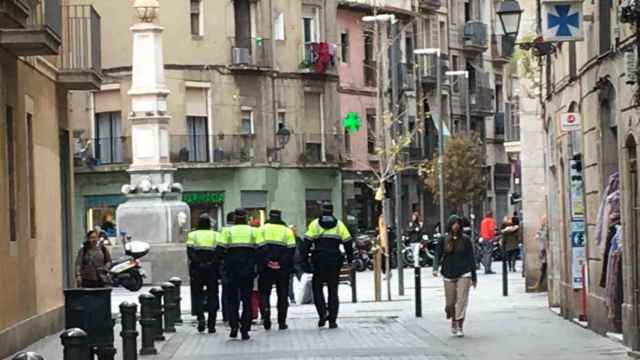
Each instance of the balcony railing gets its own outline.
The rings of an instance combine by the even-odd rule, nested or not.
[[[480,52],[484,52],[488,47],[488,35],[487,24],[480,21],[470,21],[465,23],[464,28],[464,32],[463,36],[464,42],[464,51]]]
[[[296,162],[300,165],[326,165],[339,164],[345,161],[347,157],[345,149],[344,139],[344,135],[323,134],[296,134],[291,137],[290,143],[283,149],[286,157],[291,158],[291,155],[296,156]],[[323,157],[322,149],[323,140],[325,153]]]
[[[324,42],[316,42],[312,43],[304,43],[304,57],[299,66],[301,70],[305,70],[309,72],[320,73],[324,73],[330,70],[334,70],[336,60],[331,50],[332,44]]]
[[[92,5],[66,5],[62,7],[62,15],[64,20],[64,24],[62,38],[63,42],[59,56],[60,65],[61,71],[88,70],[101,71],[101,18]]]
[[[421,73],[422,77],[422,82],[431,87],[436,87],[437,77],[436,69],[437,67],[436,63],[437,59],[433,56],[423,56],[423,65]],[[449,60],[447,54],[441,54],[440,60],[441,76],[441,85],[444,86],[448,79],[445,74],[449,69]]]
[[[254,38],[230,38],[231,48],[231,67],[236,68],[267,68],[272,66],[273,57],[272,56],[272,51],[271,40],[259,37]]]
[[[0,0],[0,8],[6,11],[0,10],[0,21],[8,26],[0,31],[0,45],[18,56],[34,56],[57,55],[61,40],[60,35],[62,31],[61,0],[33,1],[16,1]],[[26,10],[28,14],[25,19],[24,15]]]
[[[85,166],[92,167],[104,165],[125,164],[130,164],[132,160],[131,137],[102,137],[88,140],[78,140],[78,146],[80,147],[75,154],[76,162]]]
[[[262,163],[266,162],[266,146],[260,146],[255,136],[249,135],[227,134],[221,134],[217,135],[174,135],[170,137],[171,148],[170,155],[170,161],[174,163],[211,163],[225,165],[248,163],[255,162]]]
[[[400,65],[399,78],[399,82],[403,90],[408,91],[415,90],[416,85],[414,73],[414,64],[408,63],[401,63]]]
[[[504,140],[505,138],[505,121],[506,121],[504,112],[496,112],[494,119],[495,139],[500,140]]]

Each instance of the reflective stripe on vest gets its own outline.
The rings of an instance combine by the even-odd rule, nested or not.
[[[211,249],[215,248],[217,235],[215,231],[211,230],[195,230],[188,234],[187,246],[198,249]]]

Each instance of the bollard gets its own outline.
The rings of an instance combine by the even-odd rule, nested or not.
[[[502,253],[502,273],[502,280],[503,296],[507,297],[508,295],[508,263],[506,251],[505,252],[503,248]]]
[[[157,351],[154,346],[156,320],[154,316],[154,305],[155,299],[153,295],[147,294],[141,294],[139,297],[141,312],[140,318],[142,345],[141,344],[140,355],[148,355],[157,354]]]
[[[352,303],[357,303],[357,283],[356,276],[357,272],[354,266],[352,264],[351,269],[351,289]]]
[[[164,292],[164,318],[165,326],[164,331],[170,333],[177,332],[174,324],[176,317],[175,313],[177,307],[175,298],[176,296],[176,289],[174,285],[170,282],[166,282],[162,284],[162,288]]]
[[[416,318],[422,317],[422,311],[421,288],[421,268],[419,260],[420,260],[420,244],[413,244],[414,264],[415,291],[415,314]]]
[[[153,311],[154,317],[156,321],[155,328],[154,340],[159,341],[164,341],[165,339],[163,332],[163,303],[164,291],[160,288],[155,287],[150,290],[150,294],[154,296]]]
[[[124,302],[119,305],[121,315],[121,319],[122,331],[121,329],[123,360],[137,360],[137,344],[136,340],[138,336],[138,333],[136,329],[136,322],[137,304],[129,302]]]
[[[14,360],[44,360],[44,359],[40,354],[33,352],[22,352],[17,354],[11,359]]]
[[[63,348],[63,360],[84,360],[91,359],[92,357],[88,341],[88,335],[84,330],[77,328],[72,328],[63,332],[60,337]]]
[[[98,360],[114,360],[117,350],[112,346],[97,346],[93,349],[93,353],[97,354],[96,355]]]
[[[181,325],[183,324],[182,315],[182,310],[181,303],[182,299],[181,294],[181,290],[182,280],[178,277],[173,277],[168,281],[171,283],[175,286],[176,290],[175,298],[177,307],[175,315],[176,315],[175,324],[177,325]]]

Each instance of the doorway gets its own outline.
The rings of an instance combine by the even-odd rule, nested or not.
[[[633,287],[634,293],[633,300],[636,328],[640,323],[640,295],[640,265],[637,263],[640,258],[640,248],[638,238],[640,234],[640,222],[638,219],[640,208],[640,201],[638,189],[637,143],[633,136],[629,136],[625,144],[626,154],[626,171],[629,201],[627,203],[628,210],[626,213],[631,215],[627,219],[628,223],[629,248],[631,255],[631,260],[633,276]],[[634,346],[635,350],[640,347],[640,337],[635,333]]]

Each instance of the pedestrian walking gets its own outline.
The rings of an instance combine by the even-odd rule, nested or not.
[[[84,242],[76,257],[75,265],[76,285],[82,288],[101,288],[113,285],[111,280],[110,271],[112,260],[109,251],[104,245],[99,242],[99,235],[97,231],[91,230],[86,234]]]
[[[433,267],[433,276],[437,278],[439,269],[444,281],[444,286],[446,302],[445,311],[447,319],[451,319],[451,331],[454,336],[463,337],[464,333],[463,327],[466,315],[466,311],[469,299],[470,286],[476,287],[477,283],[477,278],[475,262],[474,248],[470,238],[463,234],[461,219],[454,215],[449,218],[447,226],[448,234],[446,239],[440,243],[436,250]]]
[[[313,272],[312,286],[314,303],[319,316],[318,327],[324,327],[328,320],[330,329],[338,328],[337,320],[339,307],[338,289],[339,273],[346,257],[339,248],[342,244],[348,263],[352,262],[353,254],[351,236],[346,226],[333,216],[333,205],[326,203],[321,206],[321,216],[311,222],[306,232],[301,255],[303,262],[309,262]],[[326,283],[328,290],[328,308],[323,289]]]
[[[482,263],[485,269],[485,274],[495,274],[492,270],[492,254],[495,243],[496,233],[496,223],[493,217],[493,211],[488,211],[485,216],[481,222],[480,229],[480,239],[482,255]]]
[[[295,297],[294,286],[294,277],[297,277],[300,281],[302,273],[295,265],[289,279],[289,288],[288,292],[289,300],[292,305],[296,303]],[[291,224],[289,227],[294,235],[296,246],[294,254],[294,259],[299,256],[299,252],[302,240],[298,234],[297,226]],[[294,263],[295,264],[295,260]]]
[[[540,274],[538,279],[535,285],[529,288],[529,290],[534,291],[539,291],[544,290],[546,285],[547,279],[547,259],[548,237],[548,228],[546,215],[541,218],[539,229],[536,234],[536,238],[538,245],[538,255],[540,263]]]
[[[250,300],[253,283],[256,274],[255,270],[256,258],[256,246],[258,241],[259,231],[247,225],[247,215],[244,209],[236,209],[234,213],[234,225],[223,230],[219,244],[224,248],[223,267],[223,282],[226,287],[225,292],[229,307],[228,318],[231,329],[230,338],[237,338],[239,330],[243,340],[250,340],[249,332],[251,328],[251,316]],[[242,316],[239,315],[240,303],[242,303]]]
[[[421,237],[423,230],[423,223],[418,212],[413,212],[411,219],[407,227],[407,233],[409,237],[411,243],[417,243],[421,241]]]
[[[221,272],[220,285],[221,289],[220,296],[220,303],[222,304],[221,309],[222,315],[222,319],[224,323],[228,322],[228,314],[229,308],[228,303],[228,299],[226,291],[226,286],[224,281],[224,277],[222,272],[223,268],[221,268]],[[219,241],[222,235],[222,231],[226,228],[230,228],[234,223],[234,211],[227,213],[226,218],[226,224],[220,232],[219,237]]]
[[[219,234],[212,230],[211,221],[209,215],[205,213],[199,217],[196,230],[189,233],[187,237],[187,250],[189,269],[191,297],[192,315],[197,317],[197,328],[198,332],[204,332],[205,328],[205,321],[209,333],[216,333],[215,326],[219,304],[218,291],[219,285],[221,261],[220,250],[217,246]],[[209,314],[205,320],[205,313]]]
[[[519,251],[519,226],[513,224],[512,220],[509,216],[505,216],[501,228],[502,239],[501,240],[501,245],[508,264],[508,270],[512,272],[516,272],[516,263]]]
[[[268,221],[261,227],[257,245],[257,265],[259,277],[258,284],[262,317],[265,330],[271,330],[270,301],[273,286],[275,285],[277,294],[278,324],[280,330],[286,330],[288,326],[286,321],[289,303],[288,298],[289,280],[293,271],[294,254],[296,243],[293,233],[282,219],[282,211],[274,209],[269,212]]]

